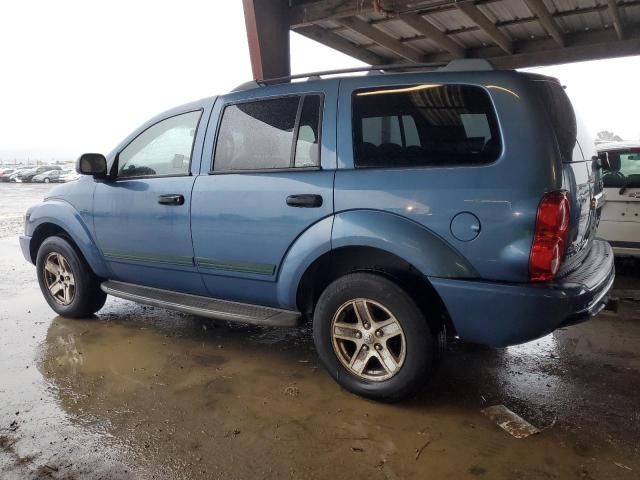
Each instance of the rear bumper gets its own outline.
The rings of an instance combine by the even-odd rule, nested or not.
[[[19,240],[20,246],[24,257],[29,263],[33,263],[33,261],[31,257],[30,246],[31,239],[32,237],[24,235],[20,235]]]
[[[612,247],[607,242],[595,240],[589,255],[576,270],[567,273],[559,280],[550,284],[520,284],[465,280],[431,278],[431,283],[441,297],[448,310],[458,336],[464,340],[499,347],[522,343],[545,335],[559,328],[587,320],[602,310],[608,301],[608,295],[615,277]]]

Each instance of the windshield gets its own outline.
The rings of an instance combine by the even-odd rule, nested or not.
[[[608,161],[608,168],[603,168],[603,183],[606,188],[640,188],[640,148],[633,148],[631,149],[600,152],[601,156],[605,156]]]

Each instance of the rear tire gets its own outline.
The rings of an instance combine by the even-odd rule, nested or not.
[[[37,274],[40,288],[45,298],[52,309],[61,316],[73,318],[87,317],[101,309],[106,301],[106,295],[100,288],[100,280],[93,272],[80,253],[63,237],[53,236],[46,239],[39,248],[36,261]]]
[[[328,371],[338,383],[351,392],[371,399],[389,401],[399,401],[414,395],[421,390],[434,367],[437,354],[437,340],[423,314],[414,301],[401,287],[384,277],[368,273],[353,273],[337,279],[327,287],[318,300],[313,317],[313,330],[314,342],[320,358]]]

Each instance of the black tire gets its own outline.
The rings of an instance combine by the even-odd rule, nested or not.
[[[93,272],[82,256],[71,244],[68,240],[62,237],[53,236],[46,239],[41,245],[37,254],[36,265],[38,281],[42,292],[50,307],[61,316],[73,318],[80,318],[89,316],[101,309],[106,301],[106,295],[100,288],[100,280]],[[62,303],[64,300],[57,299],[50,290],[47,282],[51,282],[57,276],[45,269],[46,259],[60,259],[59,255],[63,258],[71,272],[74,285],[68,297],[70,301],[67,305]]]
[[[44,181],[44,183],[50,183],[50,179],[49,178],[45,178]]]
[[[437,343],[436,338],[424,316],[412,298],[397,284],[379,275],[368,273],[353,273],[337,279],[327,287],[318,300],[313,317],[313,333],[314,341],[319,357],[328,371],[338,383],[351,392],[372,399],[392,402],[403,400],[416,394],[423,388],[434,367],[437,354]],[[334,348],[332,332],[332,323],[335,315],[351,301],[361,298],[371,300],[373,305],[378,304],[392,314],[400,325],[404,335],[405,350],[403,363],[390,378],[374,380],[364,378],[349,370],[339,358],[338,347]],[[374,338],[365,332],[366,341],[379,342]],[[371,347],[358,347],[353,343],[354,350]],[[383,348],[376,343],[371,346]]]

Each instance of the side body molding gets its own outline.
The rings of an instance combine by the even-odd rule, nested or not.
[[[364,246],[376,248],[393,254],[405,260],[426,276],[433,277],[456,278],[475,278],[479,275],[469,262],[458,252],[437,235],[425,227],[409,219],[392,213],[374,210],[354,210],[341,213],[335,216],[332,234],[332,249],[353,246]]]
[[[29,218],[26,227],[26,234],[31,237],[39,226],[45,224],[53,224],[59,227],[68,233],[74,241],[93,270],[99,276],[107,278],[109,275],[101,253],[86,224],[86,220],[82,216],[70,203],[58,198],[50,198],[44,202],[34,206],[29,211]]]

